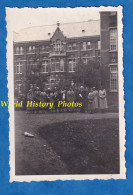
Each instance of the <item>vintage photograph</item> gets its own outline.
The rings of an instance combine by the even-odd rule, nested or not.
[[[6,8],[7,34],[7,61],[8,77],[10,125],[10,131],[9,135],[10,143],[10,179],[13,181],[20,181],[53,180],[60,179],[65,180],[76,179],[80,180],[85,179],[124,179],[126,174],[125,163],[125,135],[123,74],[123,45],[122,33],[123,29],[122,18],[122,7],[110,7],[66,8]]]

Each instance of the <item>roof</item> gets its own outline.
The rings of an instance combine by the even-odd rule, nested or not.
[[[60,24],[59,27],[63,34],[68,38],[80,37],[93,36],[100,35],[100,20],[88,20],[90,21],[72,23],[68,23]],[[39,26],[31,27],[23,29],[16,33],[15,31],[14,36],[14,42],[24,42],[35,41],[50,40],[50,39],[53,35],[57,27],[57,24],[53,24],[55,25]]]

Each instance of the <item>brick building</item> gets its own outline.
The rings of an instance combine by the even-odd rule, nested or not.
[[[109,96],[108,101],[109,99],[109,104],[118,104],[118,45],[117,26],[117,12],[100,12],[100,32],[101,38],[100,36],[101,44],[101,65],[104,70],[106,77],[107,78],[104,78],[106,82],[104,87],[106,88],[108,96]]]
[[[32,77],[34,82],[40,77],[44,87],[49,87],[51,88],[56,85],[60,82],[67,82],[74,83],[73,78],[76,71],[76,67],[78,60],[82,59],[84,65],[88,63],[90,59],[100,58],[100,20],[92,21],[71,23],[63,24],[59,24],[59,22],[55,25],[47,26],[35,27],[24,29],[19,32],[14,34],[14,68],[15,84],[15,88],[20,92],[25,78]]]
[[[100,20],[91,20],[84,22],[71,23],[61,24],[58,21],[55,25],[31,27],[21,30],[17,33],[14,33],[14,86],[16,91],[21,92],[24,87],[25,89],[25,81],[34,83],[40,80],[43,87],[46,88],[50,87],[51,88],[61,83],[65,83],[74,84],[74,76],[76,72],[77,63],[82,59],[83,66],[87,64],[89,65],[90,60],[94,60],[100,63],[101,68],[102,66],[101,80],[101,84],[107,89],[110,104],[116,103],[117,105],[118,99],[118,88],[117,69],[118,63],[117,40],[117,12],[100,12]],[[29,77],[31,79],[28,81]]]

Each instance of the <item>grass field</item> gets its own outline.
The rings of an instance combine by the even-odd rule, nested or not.
[[[53,117],[53,121],[51,116],[51,123],[47,117],[49,116],[44,116],[44,121],[43,121],[43,116],[27,116],[22,113],[18,112],[16,118],[17,120],[21,115],[21,123],[18,119],[16,122],[16,131],[15,135],[16,145],[15,143],[16,151],[15,156],[16,168],[16,175],[37,175],[60,174],[115,174],[119,173],[119,137],[118,118],[94,119],[89,119],[75,120],[74,114],[70,116],[70,120],[65,121],[65,115],[59,121]],[[23,134],[24,130],[34,134],[34,138],[25,137]],[[35,117],[37,121],[32,120]]]

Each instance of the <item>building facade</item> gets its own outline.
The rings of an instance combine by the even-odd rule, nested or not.
[[[41,87],[45,89],[49,88],[53,88],[56,86],[65,84],[72,85],[76,82],[75,79],[75,75],[77,72],[77,66],[82,60],[82,70],[87,65],[89,66],[90,61],[94,61],[100,64],[101,69],[99,69],[101,78],[99,86],[102,85],[107,91],[109,102],[109,104],[115,104],[112,102],[118,102],[118,59],[117,36],[117,12],[100,12],[100,20],[91,20],[84,22],[61,24],[58,21],[56,25],[33,27],[21,30],[17,33],[14,33],[14,83],[15,91],[20,93],[26,88],[24,83],[34,83],[39,82],[41,83]]]
[[[105,71],[106,79],[105,77],[106,82],[105,83],[105,87],[107,91],[107,93],[110,98],[108,98],[109,102],[110,105],[117,104],[118,104],[118,46],[117,19],[117,12],[101,12],[100,15],[100,29],[101,51],[101,65]]]
[[[33,31],[34,33],[34,28],[30,29],[26,29],[26,33],[29,30],[29,37],[24,35],[24,32],[19,32],[21,33],[15,35],[14,42],[14,72],[15,82],[14,84],[16,89],[20,92],[23,84],[23,81],[27,78],[32,78],[34,83],[40,77],[43,84],[44,88],[51,88],[58,84],[63,82],[67,82],[73,84],[74,80],[73,80],[77,65],[78,61],[82,58],[82,62],[85,66],[91,60],[100,59],[100,21],[88,21],[88,22],[65,24],[61,24],[57,23],[57,25],[50,26],[46,26],[41,29],[36,27],[35,32],[37,36],[32,38]],[[91,31],[92,26],[97,28]],[[41,31],[41,34],[38,32]],[[44,36],[43,31],[45,34]]]

